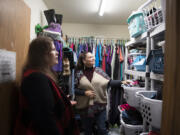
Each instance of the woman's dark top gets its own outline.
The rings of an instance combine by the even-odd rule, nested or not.
[[[24,74],[24,76],[21,87],[20,96],[20,108],[18,117],[16,122],[15,131],[15,135],[26,135],[30,133],[32,135],[79,135],[79,131],[76,124],[69,99],[66,97],[62,90],[58,88],[58,87],[53,80],[52,80],[47,76],[39,72],[29,71]]]

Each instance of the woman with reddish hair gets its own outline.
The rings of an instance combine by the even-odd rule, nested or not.
[[[56,50],[52,39],[47,37],[38,37],[31,42],[29,46],[27,61],[24,67],[19,100],[19,111],[18,116],[16,122],[14,134],[17,135],[79,135],[79,132],[74,116],[71,103],[62,90],[58,87],[57,83],[56,76],[52,70],[53,66],[58,63],[58,53]]]

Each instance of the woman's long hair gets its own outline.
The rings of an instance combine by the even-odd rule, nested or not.
[[[50,66],[49,68],[49,61],[50,53],[52,49],[52,45],[53,41],[51,38],[47,37],[39,37],[35,39],[30,43],[28,52],[27,59],[26,63],[23,69],[23,74],[26,70],[30,69],[34,69],[46,74],[47,75],[53,79],[56,83],[56,79],[55,75],[52,70]]]
[[[76,70],[78,71],[79,70],[83,70],[85,65],[84,64],[83,60],[85,60],[86,56],[86,54],[89,52],[85,52],[81,53],[78,59]]]

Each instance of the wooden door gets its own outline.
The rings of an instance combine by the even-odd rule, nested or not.
[[[178,0],[166,0],[166,28],[166,33],[165,60],[165,77],[163,93],[163,112],[161,130],[161,135],[180,135],[180,7],[180,1]]]
[[[0,86],[0,135],[10,135],[12,132],[12,128],[14,123],[17,107],[18,98],[17,89],[17,85],[20,80],[22,67],[27,53],[27,48],[29,43],[30,37],[30,8],[25,4],[23,0],[0,0],[0,49],[5,49],[9,51],[13,51],[16,52],[16,81],[14,82],[1,83]]]

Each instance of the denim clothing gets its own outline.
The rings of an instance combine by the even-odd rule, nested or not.
[[[82,119],[82,123],[84,130],[84,135],[92,135],[93,131],[93,125],[95,124],[97,125],[97,129],[98,135],[108,135],[108,133],[105,122],[106,120],[106,109],[105,109],[100,112],[96,113],[94,117],[93,118],[91,117],[83,117]]]

